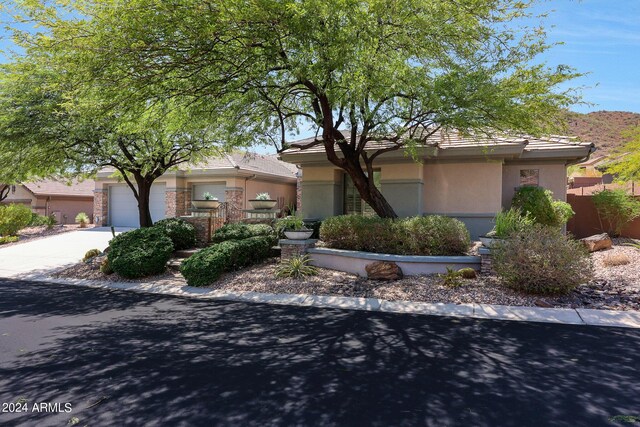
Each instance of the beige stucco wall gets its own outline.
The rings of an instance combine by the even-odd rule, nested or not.
[[[255,199],[256,194],[265,192],[269,193],[272,199],[278,200],[281,197],[283,201],[283,207],[286,207],[291,204],[295,204],[296,198],[296,182],[288,183],[280,183],[256,179],[247,180],[245,195],[245,207],[248,206],[248,200]]]
[[[54,215],[59,224],[70,224],[75,223],[75,218],[78,213],[82,212],[86,213],[92,220],[93,210],[93,198],[81,198],[83,199],[71,198],[66,199],[62,198],[52,197],[48,205],[48,213]]]
[[[34,195],[30,192],[22,185],[15,185],[15,194],[10,191],[8,197],[2,202],[6,204],[17,203],[32,204],[35,199]]]
[[[539,186],[543,187],[552,191],[555,199],[565,201],[566,199],[566,167],[564,163],[557,163],[511,163],[503,165],[502,205],[507,208],[511,205],[511,201],[515,193],[515,188],[520,185],[520,170],[525,169],[539,169]]]
[[[502,199],[501,195],[502,183],[502,162],[470,162],[468,163],[426,163],[423,170],[424,174],[424,212],[429,213],[494,213],[500,210]]]
[[[423,164],[415,162],[408,163],[382,164],[375,169],[380,169],[382,181],[407,180],[423,180]]]

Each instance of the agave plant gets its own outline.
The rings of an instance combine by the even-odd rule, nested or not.
[[[263,200],[261,201],[268,200],[272,200],[270,195],[268,192],[264,192],[262,193],[258,193],[255,198],[255,200]]]
[[[295,256],[282,262],[276,269],[275,274],[277,278],[283,278],[287,277],[292,278],[299,278],[316,275],[318,271],[316,267],[309,265],[311,258],[307,255],[302,256]]]

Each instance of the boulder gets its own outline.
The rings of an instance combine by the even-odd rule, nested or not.
[[[612,240],[606,232],[601,234],[591,236],[581,239],[581,241],[589,251],[589,252],[593,252],[606,249],[610,249],[612,246]]]
[[[377,261],[372,263],[365,266],[365,269],[367,273],[367,277],[372,280],[397,280],[402,278],[403,274],[401,269],[396,263],[384,261]]]

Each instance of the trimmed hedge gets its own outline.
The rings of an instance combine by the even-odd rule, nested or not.
[[[258,236],[270,236],[275,238],[275,233],[274,228],[266,224],[256,224],[234,223],[225,225],[217,230],[213,235],[211,239],[212,243],[218,243],[231,240],[240,240]]]
[[[165,271],[166,265],[173,251],[173,243],[161,228],[148,227],[126,232],[113,238],[110,243],[110,249],[107,255],[111,269],[122,277],[131,278],[137,278],[161,273]]]
[[[426,255],[447,256],[464,254],[470,246],[470,237],[465,225],[459,220],[444,216],[435,215],[394,220],[392,219],[354,215],[345,215],[325,219],[320,228],[320,239],[332,248],[380,253],[407,255]]]
[[[509,239],[505,239],[492,248],[493,261],[492,265],[498,276],[504,284],[516,290],[537,294],[565,294],[576,288],[580,284],[588,282],[592,277],[592,263],[588,253],[583,244],[564,235],[559,229],[541,225],[536,225],[531,228],[512,234]]]
[[[271,247],[274,242],[273,236],[256,236],[241,240],[230,240],[213,245],[198,252],[183,262],[180,270],[190,286],[206,286],[217,280],[223,272],[236,270],[260,262],[269,257]]]
[[[172,241],[174,246],[174,250],[188,249],[196,246],[196,231],[194,226],[183,219],[177,218],[169,218],[158,221],[152,227],[162,229]]]
[[[0,236],[12,236],[25,227],[31,222],[32,214],[30,207],[19,204],[11,204],[4,206],[0,206]]]

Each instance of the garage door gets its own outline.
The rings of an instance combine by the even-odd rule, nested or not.
[[[131,189],[126,185],[115,185],[109,187],[109,211],[110,225],[124,227],[139,227],[139,223],[138,204]],[[151,217],[154,222],[159,220],[165,218],[165,184],[154,184],[151,189],[150,198],[150,205]]]
[[[203,195],[206,192],[210,193],[213,197],[217,197],[220,202],[225,202],[225,194],[226,182],[221,182],[219,183],[212,183],[194,184],[192,194],[192,198],[195,200],[201,200],[204,198]]]

